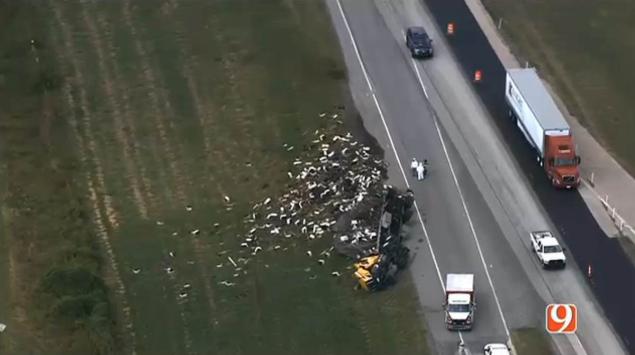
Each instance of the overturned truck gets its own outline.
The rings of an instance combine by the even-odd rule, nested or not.
[[[356,260],[354,267],[354,276],[362,289],[369,291],[377,291],[385,288],[394,282],[395,274],[406,267],[409,261],[409,250],[403,243],[403,236],[402,225],[407,223],[413,214],[414,196],[411,190],[403,192],[391,186],[385,186],[383,193],[383,201],[380,211],[377,232],[366,233],[371,237],[357,239],[352,241],[347,238],[336,240],[335,248],[339,252]]]

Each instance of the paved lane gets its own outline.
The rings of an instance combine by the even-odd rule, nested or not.
[[[401,43],[390,30],[382,14],[373,2],[345,0],[342,5],[387,125],[393,139],[394,146],[403,166],[407,168],[411,157],[426,158],[432,163],[429,180],[423,182],[409,181],[414,190],[442,276],[449,272],[473,272],[476,276],[478,305],[474,330],[463,335],[466,342],[473,351],[481,348],[487,341],[506,341],[507,333],[495,296],[496,289],[505,318],[512,318],[512,326],[535,326],[540,322],[544,304],[533,289],[527,277],[515,259],[511,249],[465,165],[461,160],[453,144],[435,124],[435,112],[426,99],[410,60]],[[415,235],[411,241],[418,255],[411,269],[418,286],[427,322],[440,354],[450,354],[456,349],[457,333],[445,330],[442,315],[443,292],[431,255],[427,249],[424,235]],[[360,75],[359,69],[355,68],[355,56],[345,24],[334,15],[334,20],[350,70],[350,75]],[[364,95],[357,95],[359,101],[363,101],[361,110],[371,133],[378,132],[377,115],[365,115],[370,97],[355,78],[351,78],[353,89],[364,90]],[[330,1],[331,12],[338,11],[337,1]],[[484,264],[488,267],[494,289],[490,285]],[[383,138],[387,156],[392,152]],[[473,227],[469,222],[464,207],[469,211]],[[483,260],[477,248],[477,239],[482,249]],[[399,174],[392,172],[393,180],[398,181]],[[463,197],[459,192],[454,180],[455,175]],[[421,234],[420,227],[412,226],[413,230]],[[392,164],[391,170],[396,169],[399,164]],[[452,170],[448,162],[448,156],[452,164]],[[444,145],[439,134],[443,135]]]

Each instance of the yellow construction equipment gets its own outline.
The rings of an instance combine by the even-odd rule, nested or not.
[[[378,291],[393,283],[395,274],[406,267],[409,261],[409,249],[402,244],[401,226],[411,217],[414,198],[413,192],[409,190],[404,194],[400,194],[390,187],[387,193],[380,225],[378,238],[374,253],[359,259],[354,265],[354,276],[361,288],[367,291]]]
[[[379,255],[373,255],[361,259],[356,263],[354,265],[355,271],[354,275],[358,280],[360,287],[367,291],[369,290],[369,285],[372,284],[373,277],[372,272],[373,267],[376,267],[379,261],[380,257]]]
[[[362,258],[358,262],[354,264],[356,270],[354,274],[361,288],[367,291],[377,291],[385,288],[393,283],[396,272],[403,269],[407,266],[409,259],[409,249],[402,245],[396,245],[395,247],[382,251],[382,254],[377,254]]]

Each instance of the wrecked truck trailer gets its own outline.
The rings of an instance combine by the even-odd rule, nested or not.
[[[384,289],[394,283],[397,272],[406,268],[410,258],[410,250],[403,243],[402,226],[411,218],[414,201],[414,196],[411,190],[404,192],[398,190],[390,186],[386,186],[385,203],[384,203],[378,229],[376,244],[369,249],[368,255],[360,258],[354,265],[355,270],[354,275],[362,289],[369,291],[378,291]]]

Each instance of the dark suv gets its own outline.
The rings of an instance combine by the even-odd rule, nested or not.
[[[433,55],[432,41],[429,37],[424,28],[420,27],[409,27],[406,32],[406,45],[411,52],[413,58],[419,58],[432,57]]]

